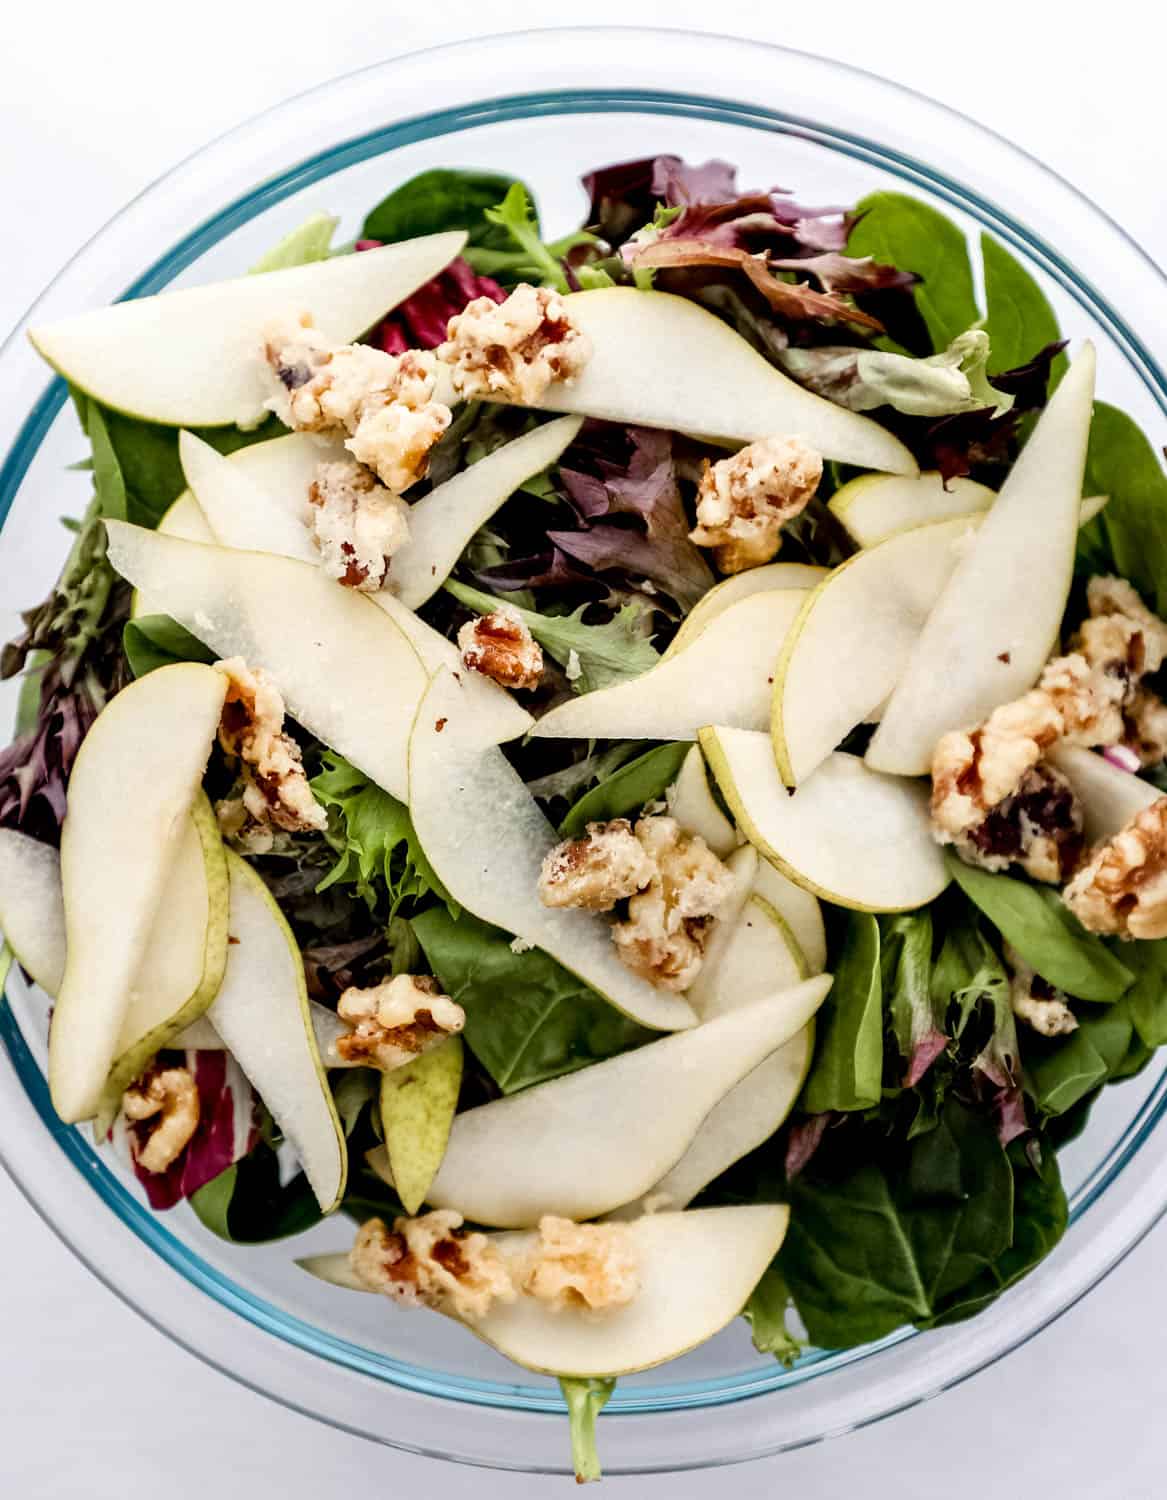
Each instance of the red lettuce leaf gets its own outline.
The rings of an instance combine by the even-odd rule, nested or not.
[[[446,339],[448,322],[477,297],[488,296],[498,303],[505,301],[506,293],[495,280],[476,274],[465,260],[459,257],[434,279],[426,283],[396,308],[373,332],[370,340],[389,354],[400,354],[410,348],[434,349]],[[359,240],[356,246],[358,251],[377,248],[381,242],[374,240]]]

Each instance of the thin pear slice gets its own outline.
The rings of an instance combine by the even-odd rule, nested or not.
[[[433,1206],[455,1208],[471,1221],[503,1228],[534,1226],[544,1213],[587,1220],[643,1195],[680,1158],[715,1105],[736,1083],[804,1026],[830,988],[830,979],[822,976],[786,994],[548,1082],[456,1115],[444,1159],[426,1195]]]
[[[1084,818],[1084,833],[1089,844],[1110,839],[1140,812],[1162,798],[1163,792],[1135,774],[1113,765],[1098,753],[1079,747],[1064,745],[1056,748],[1048,758],[1069,780],[1081,802]]]
[[[698,835],[719,858],[726,859],[738,845],[737,832],[719,807],[709,787],[703,755],[695,744],[687,754],[676,781],[665,793],[669,812],[687,832]]]
[[[356,1068],[367,1065],[361,1061],[344,1058],[337,1051],[336,1044],[339,1039],[352,1033],[352,1027],[327,1007],[313,1000],[309,1000],[309,1012],[317,1047],[323,1064],[327,1070]],[[174,1039],[171,1045],[180,1050],[223,1050],[224,1043],[205,1014],[183,1029]]]
[[[223,982],[207,1016],[272,1115],[282,1135],[295,1150],[323,1212],[332,1212],[343,1195],[347,1171],[346,1143],[313,1032],[300,952],[283,916],[259,875],[234,853],[228,852],[231,942]]]
[[[911,776],[928,772],[936,742],[949,730],[969,728],[1032,686],[1057,639],[1072,578],[1087,441],[1091,422],[1096,360],[1093,346],[1086,342],[1047,405],[971,545],[958,564],[921,633],[866,755],[874,770]]]
[[[210,529],[208,540],[237,550],[272,553],[318,566],[320,557],[303,518],[307,498],[297,507],[288,505],[289,485],[281,491],[262,482],[266,474],[278,481],[280,471],[290,474],[301,462],[300,454],[287,454],[265,467],[255,464],[245,467],[227,459],[190,432],[182,432],[178,441],[184,470]],[[442,665],[458,671],[462,664],[458,648],[386,590],[362,596],[386,614],[411,642],[428,675]],[[532,717],[506,690],[482,674],[466,673],[466,691],[480,703],[484,719],[490,711],[489,737],[498,744],[526,733],[533,723]]]
[[[760,1001],[769,995],[794,988],[808,978],[807,963],[780,914],[762,897],[752,893],[734,924],[709,983],[695,1001],[703,1022]]]
[[[292,559],[190,543],[116,521],[107,522],[110,560],[117,571],[149,595],[166,598],[168,613],[223,658],[241,656],[252,668],[263,668],[277,684],[293,717],[396,798],[407,798],[406,750],[413,713],[425,687],[426,672],[416,652],[400,630],[368,600],[338,586],[315,567]]]
[[[416,1214],[425,1200],[432,1181],[442,1161],[457,1106],[463,1068],[463,1042],[456,1035],[408,1063],[383,1075],[381,1083],[380,1109],[386,1152],[394,1183],[407,1214]]]
[[[226,677],[203,664],[183,663],[159,669],[117,693],[95,722],[80,749],[70,778],[68,811],[62,828],[61,869],[66,928],[66,963],[50,1032],[49,1078],[54,1107],[67,1124],[94,1116],[115,1056],[134,978],[154,923],[166,881],[217,731],[226,688]]]
[[[799,786],[851,731],[882,705],[897,684],[929,615],[958,562],[978,518],[960,517],[903,533],[853,557],[829,574],[806,599],[785,637],[774,673],[771,730],[779,773],[788,785]]]
[[[466,236],[460,231],[426,236],[355,255],[334,257],[306,265],[122,302],[29,330],[31,340],[46,361],[72,384],[105,405],[149,421],[178,426],[254,425],[263,414],[267,393],[261,362],[263,335],[271,322],[307,314],[332,343],[349,343],[443,269],[462,249]]]
[[[422,848],[451,896],[475,915],[544,950],[620,1010],[644,1024],[667,1031],[692,1024],[696,1016],[685,1000],[637,977],[618,959],[608,924],[594,913],[544,907],[536,889],[544,857],[560,840],[522,781],[496,746],[483,742],[481,714],[448,671],[436,673],[419,707],[410,745],[410,813]]]
[[[784,433],[800,435],[824,457],[863,468],[913,474],[918,467],[908,450],[877,422],[811,394],[774,368],[726,323],[692,301],[666,293],[615,287],[572,294],[566,299],[572,321],[591,341],[592,353],[578,376],[570,382],[553,382],[538,404],[547,409],[614,421],[704,434],[739,444]]]
[[[757,851],[748,843],[735,850],[725,861],[733,882],[729,894],[722,904],[707,940],[703,960],[696,979],[686,993],[686,998],[702,1020],[709,1019],[707,1008],[709,996],[717,986],[725,955],[752,891],[759,863]],[[781,986],[768,986],[761,999]]]
[[[828,568],[810,564],[779,562],[752,568],[725,578],[708,590],[685,618],[663,654],[667,659],[691,644],[710,622],[739,600],[758,593],[788,589],[811,590],[827,576]]]
[[[806,596],[799,589],[761,593],[739,600],[714,619],[687,648],[634,679],[568,700],[539,719],[531,733],[536,737],[687,739],[711,719],[745,729],[761,729],[768,724],[775,665],[782,643]]]
[[[520,1294],[513,1303],[497,1303],[469,1329],[508,1358],[536,1372],[585,1378],[621,1376],[657,1366],[706,1342],[736,1317],[781,1246],[790,1216],[786,1205],[752,1204],[647,1215],[628,1224],[639,1262],[640,1288],[631,1303],[598,1316],[577,1308],[555,1309],[532,1296]],[[319,1279],[350,1291],[371,1291],[353,1272],[348,1253],[332,1253],[301,1258],[297,1265]],[[529,1232],[489,1236],[504,1254],[517,1260],[533,1250],[537,1237]]]
[[[456,475],[413,504],[409,514],[410,536],[406,544],[393,556],[388,586],[409,608],[416,609],[434,594],[446,579],[472,536],[525,481],[555,462],[578,434],[583,418],[565,417],[540,427],[503,446]]]
[[[36,984],[52,996],[57,995],[65,966],[65,917],[61,891],[60,858],[57,850],[15,830],[0,829],[0,932],[5,943]]]
[[[857,910],[885,912],[913,909],[934,900],[947,885],[948,877],[941,851],[932,838],[927,786],[874,772],[859,757],[833,753],[795,793],[788,793],[778,776],[767,736],[715,726],[701,731],[700,744],[739,826],[763,857],[772,861],[786,876],[824,900]]]
[[[802,955],[807,976],[814,976],[825,971],[827,963],[827,942],[821,908],[817,897],[789,879],[764,857],[759,862],[753,890],[781,920],[795,949]]]

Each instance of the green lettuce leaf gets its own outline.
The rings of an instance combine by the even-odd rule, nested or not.
[[[135,677],[141,677],[158,668],[178,662],[189,661],[211,663],[217,658],[196,637],[168,616],[151,615],[137,617],[126,622],[122,635],[123,649]]]
[[[778,1265],[775,1261],[763,1275],[743,1309],[743,1315],[751,1327],[753,1343],[758,1352],[772,1355],[787,1368],[791,1367],[801,1355],[805,1346],[788,1328],[788,1316],[792,1305],[789,1289]]]
[[[849,913],[846,933],[831,990],[817,1016],[817,1040],[812,1068],[798,1106],[808,1114],[866,1109],[880,1103],[883,1066],[883,1027],[880,964],[880,932],[875,917],[867,913]]]
[[[581,836],[589,822],[604,821],[625,816],[660,798],[676,778],[691,746],[690,742],[671,742],[656,747],[614,771],[573,805],[560,825],[559,832],[565,839]]]
[[[339,223],[339,218],[323,213],[316,213],[290,232],[268,251],[250,268],[251,274],[259,274],[275,270],[299,266],[327,259],[331,252],[332,237]]]
[[[1024,266],[996,240],[983,232],[980,241],[982,255],[987,313],[982,325],[992,345],[987,367],[990,375],[1025,365],[1040,350],[1061,338],[1056,317],[1042,289]],[[1051,383],[1056,385],[1068,362],[1062,353],[1054,362]]]
[[[488,246],[504,250],[510,248],[510,234],[489,222],[486,212],[500,203],[518,180],[509,176],[488,171],[437,168],[421,172],[398,187],[367,213],[362,229],[362,238],[376,239],[387,243],[461,228],[468,233],[470,246]],[[535,214],[536,233],[539,223]]]
[[[1092,571],[1114,571],[1134,584],[1152,610],[1167,616],[1167,480],[1158,453],[1131,417],[1104,402],[1096,402],[1090,433],[1085,480],[1086,492],[1110,495],[1110,502],[1080,537],[1080,556]]]

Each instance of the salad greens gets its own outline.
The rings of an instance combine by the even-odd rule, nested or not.
[[[802,1107],[810,1114],[864,1109],[879,1103],[883,1065],[883,1028],[879,925],[873,915],[858,912],[849,914],[844,942],[834,967],[835,981],[819,1016],[814,1063],[803,1090]]]
[[[576,801],[560,824],[559,833],[564,837],[577,837],[583,833],[588,823],[626,816],[660,799],[676,779],[692,742],[676,742],[661,745],[628,762],[604,778],[599,784]]]

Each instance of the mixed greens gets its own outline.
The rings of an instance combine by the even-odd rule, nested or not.
[[[1027,564],[1066,636],[1083,620],[1087,579],[1113,573],[1167,612],[1167,482],[1152,444],[1123,412],[1092,400],[1089,356],[1073,361],[1043,290],[1003,245],[983,234],[976,268],[964,232],[923,201],[880,191],[849,209],[803,207],[778,190],[743,192],[731,166],[662,156],[589,173],[582,227],[549,242],[525,184],[487,171],[428,170],[371,208],[353,245],[333,247],[337,221],[319,213],[264,256],[236,303],[244,321],[336,303],[351,339],[394,356],[438,347],[467,305],[533,285],[560,293],[592,342],[591,365],[534,403],[451,396],[452,416],[408,497],[414,557],[390,558],[383,594],[345,591],[319,570],[302,516],[323,449],[256,403],[245,368],[218,384],[214,303],[190,303],[190,364],[136,410],[132,375],[107,384],[100,347],[77,320],[36,340],[70,382],[94,486],[57,586],[2,655],[3,676],[25,675],[15,740],[0,756],[0,924],[10,952],[56,1001],[51,1078],[57,1108],[123,1149],[155,1210],[187,1200],[208,1231],[243,1245],[296,1235],[329,1214],[416,1225],[424,1204],[502,1233],[443,1241],[526,1265],[543,1215],[624,1226],[640,1260],[641,1296],[603,1310],[561,1297],[552,1315],[437,1301],[519,1362],[562,1377],[579,1478],[598,1478],[594,1425],[619,1375],[682,1352],[743,1311],[757,1349],[782,1361],[973,1316],[1051,1253],[1068,1222],[1056,1151],[1082,1128],[1101,1087],[1136,1075],[1167,1040],[1167,942],[1086,930],[1051,883],[938,846],[903,721],[914,652],[1006,507],[1052,517],[1049,549]],[[540,908],[535,883],[555,844],[665,814],[723,866],[724,904],[695,939],[705,966],[683,992],[621,968],[600,917]],[[782,528],[781,558],[718,579],[717,554],[693,539],[697,487],[727,453],[798,430],[826,459],[817,491]],[[316,814],[257,829],[223,808],[249,804],[224,704],[246,691],[212,665],[225,656],[263,667],[288,704],[287,753],[304,766]],[[452,1035],[387,1064],[336,1011],[340,998],[420,975],[461,1011]],[[536,686],[513,697],[467,670],[460,638],[499,609],[542,650]],[[1096,843],[1155,804],[1167,770],[1144,756],[1091,796],[1079,785]],[[124,973],[103,949],[108,899],[84,886],[100,841],[126,867]],[[1023,1025],[1014,990],[1019,972],[1073,1013],[1060,1031]],[[146,1164],[144,1141],[182,1105],[198,1124],[161,1171]],[[1074,451],[1076,421],[1084,452],[1069,499],[1018,459]],[[303,1262],[337,1284],[367,1291],[355,1254]],[[157,356],[128,322],[110,329],[127,368]],[[999,653],[1020,684],[987,702],[986,714],[1034,685],[1049,639],[1031,671]],[[133,835],[119,827],[118,776],[142,801]],[[852,653],[822,622],[835,607],[864,639]],[[646,1307],[663,1296],[688,1311],[662,1330]],[[157,832],[181,805],[186,846]],[[203,384],[187,415],[182,380]],[[639,1138],[617,1167],[621,1133]]]

